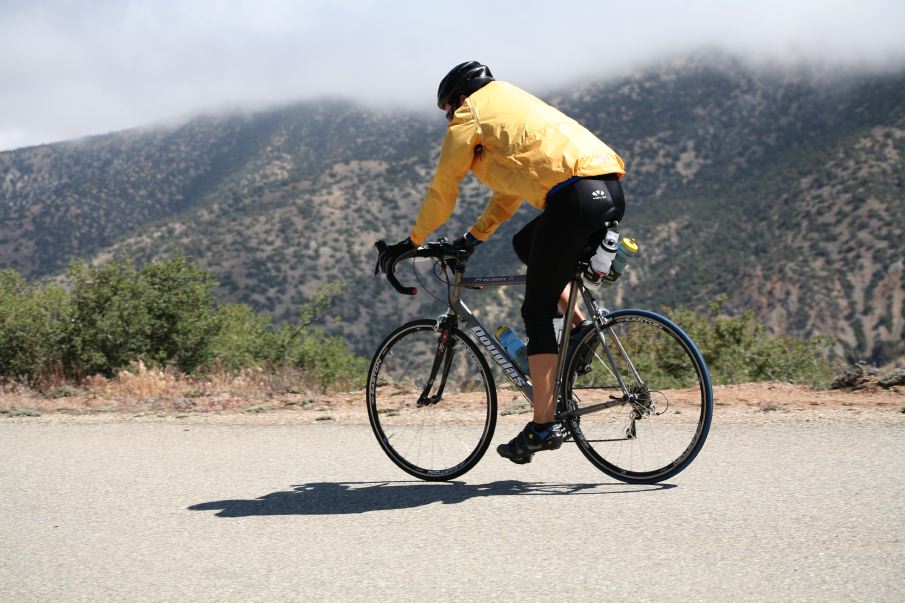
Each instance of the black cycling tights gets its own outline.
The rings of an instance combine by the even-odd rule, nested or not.
[[[530,222],[513,237],[513,247],[520,260],[527,265],[527,280],[525,298],[522,309],[528,340],[528,354],[558,353],[552,322],[557,312],[557,303],[564,288],[574,275],[576,266],[592,237],[601,241],[605,222],[623,219],[624,199],[621,184],[616,175],[609,175],[581,179],[558,190],[548,197],[545,209],[541,215]]]

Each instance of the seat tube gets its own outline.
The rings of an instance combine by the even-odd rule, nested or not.
[[[582,286],[582,282],[578,274],[571,282],[570,293],[566,313],[563,319],[563,327],[553,389],[553,398],[554,410],[562,388],[564,377],[566,356],[568,349],[568,339],[567,334],[572,322],[579,293]]]
[[[589,312],[593,317],[598,338],[606,355],[613,373],[623,393],[627,395],[628,391],[614,358],[611,350],[601,326],[606,327],[602,321],[605,320],[599,310],[590,293],[585,288],[582,291],[584,302]],[[622,351],[623,355],[631,366],[631,361],[630,361],[615,333],[610,328],[609,332],[614,338]]]

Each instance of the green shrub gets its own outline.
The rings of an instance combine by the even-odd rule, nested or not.
[[[215,362],[230,371],[257,365],[268,368],[291,367],[297,368],[305,385],[323,390],[363,386],[367,360],[351,354],[345,341],[340,337],[326,335],[313,325],[324,320],[326,312],[342,289],[342,283],[337,281],[324,285],[302,304],[296,321],[274,326],[270,315],[254,313],[247,305],[224,304],[218,308],[219,328],[212,341],[211,351]]]
[[[879,385],[885,388],[891,388],[895,386],[901,386],[905,385],[905,368],[896,368],[882,376],[878,381]]]
[[[350,352],[344,339],[337,336],[328,336],[311,325],[323,320],[326,313],[336,296],[342,291],[343,285],[342,281],[333,281],[319,288],[299,310],[297,322],[283,325],[277,333],[277,344],[280,364],[286,364],[297,367],[305,374],[311,376],[322,391],[332,387],[364,387],[367,359],[356,356]]]
[[[242,304],[224,304],[218,308],[219,327],[212,341],[211,350],[216,362],[228,370],[236,370],[275,361],[277,354],[277,337],[273,332],[271,318],[266,314],[256,314],[249,306]]]
[[[138,279],[136,270],[132,265],[118,260],[101,267],[93,267],[83,263],[75,263],[70,266],[69,275],[73,283],[71,302],[73,310],[73,330],[66,363],[70,373],[74,375],[88,375],[97,373],[112,374],[115,370],[126,366],[148,350],[151,330],[150,319],[145,301],[147,296],[144,285]]]
[[[764,381],[781,381],[795,383],[805,383],[822,387],[829,383],[830,369],[822,351],[828,347],[828,341],[820,336],[805,340],[785,335],[769,336],[765,326],[757,321],[750,311],[737,316],[722,315],[722,307],[726,296],[720,296],[710,304],[709,316],[686,309],[665,309],[665,314],[689,334],[703,356],[714,383],[723,384]]]
[[[212,291],[217,282],[210,273],[201,269],[180,254],[169,260],[145,265],[140,272],[140,278],[145,283],[149,294],[148,304],[151,323],[150,351],[149,358],[161,364],[171,364],[183,371],[189,372],[213,359],[212,346],[213,339],[222,326],[214,310],[214,299]]]
[[[327,336],[321,332],[310,327],[299,330],[295,327],[286,325],[278,334],[281,339],[284,363],[298,368],[323,391],[333,388],[344,389],[364,387],[367,359],[356,356],[349,351],[345,340],[337,336]]]
[[[109,375],[139,359],[163,366],[173,366],[188,372],[213,359],[211,351],[213,338],[220,326],[214,313],[212,289],[216,281],[208,274],[179,254],[173,258],[161,262],[148,264],[138,271],[129,261],[117,260],[96,268],[77,262],[70,267],[69,276],[73,284],[71,299],[73,318],[73,334],[67,360],[68,371],[76,376],[103,373]]]
[[[0,271],[0,360],[0,377],[24,379],[34,384],[62,372],[62,356],[71,332],[71,307],[65,289],[56,285],[47,285],[40,287],[29,286],[21,275],[9,269]]]

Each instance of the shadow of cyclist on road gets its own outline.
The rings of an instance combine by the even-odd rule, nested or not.
[[[478,497],[520,495],[555,495],[637,493],[645,491],[669,489],[675,485],[663,484],[643,486],[632,486],[624,484],[563,484],[531,483],[514,480],[506,480],[483,484],[466,484],[459,482],[436,484],[417,482],[316,482],[293,486],[293,490],[276,492],[252,500],[227,500],[202,503],[190,506],[189,510],[217,510],[218,517],[238,517],[280,515],[341,515],[410,508],[436,503],[454,504]]]

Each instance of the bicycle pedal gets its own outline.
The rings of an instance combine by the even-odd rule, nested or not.
[[[533,457],[533,454],[527,457],[513,458],[509,458],[510,461],[516,464],[522,465],[527,464],[531,462]],[[507,456],[503,458],[508,458]]]

